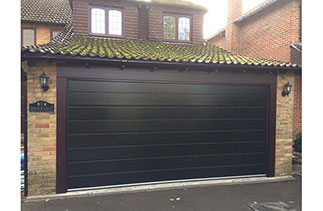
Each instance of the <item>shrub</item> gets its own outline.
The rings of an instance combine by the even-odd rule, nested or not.
[[[293,147],[294,151],[298,152],[302,152],[302,134],[300,133],[299,132],[296,136],[296,137],[294,141]]]

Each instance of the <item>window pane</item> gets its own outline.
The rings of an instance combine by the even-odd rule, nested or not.
[[[122,35],[122,12],[118,10],[109,10],[109,34],[114,35]]]
[[[52,31],[52,38],[53,38],[58,34],[59,34],[60,31]]]
[[[181,40],[190,40],[190,19],[185,17],[181,17],[180,19],[179,17],[178,24],[178,39]]]
[[[35,31],[31,29],[23,29],[23,46],[35,45]]]
[[[163,25],[164,29],[164,35],[163,35],[165,39],[176,39],[176,34],[175,29],[176,31],[175,22],[175,17],[173,16],[164,16],[164,21]]]
[[[91,32],[94,33],[101,34],[105,34],[105,10],[97,8],[92,8],[91,11]]]

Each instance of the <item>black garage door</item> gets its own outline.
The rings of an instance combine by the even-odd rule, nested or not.
[[[165,83],[132,82],[76,81],[72,80],[68,82],[67,155],[67,189],[72,189],[103,186],[190,179],[266,174],[267,170],[266,160],[268,92],[267,86],[250,86]]]

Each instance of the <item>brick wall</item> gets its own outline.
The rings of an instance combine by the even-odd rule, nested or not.
[[[238,27],[234,22],[236,19],[242,15],[242,0],[228,0],[228,9],[227,22],[225,35],[226,49],[231,52],[237,52],[239,49],[239,31]]]
[[[21,26],[23,28],[32,28],[36,29],[36,45],[43,44],[50,42],[51,34],[51,30],[61,30],[65,26],[53,24],[44,24],[26,23],[22,23]]]
[[[74,30],[75,33],[83,35],[88,35],[88,28],[89,30],[88,21],[89,16],[88,11],[88,7],[89,3],[96,5],[108,6],[115,7],[119,7],[124,8],[125,22],[125,38],[130,39],[138,39],[138,12],[137,7],[134,3],[128,2],[115,1],[93,0],[73,0],[73,11],[72,18]]]
[[[28,137],[28,195],[37,195],[52,194],[56,192],[56,66],[53,64],[42,62],[28,66],[24,69],[27,73],[27,115],[28,123],[27,127]],[[29,112],[29,104],[40,100],[44,100],[55,105],[54,112],[50,113],[46,112],[39,113],[33,112]],[[40,88],[39,77],[44,70],[49,77],[49,89],[46,93]]]
[[[209,40],[208,42],[212,43],[212,44],[221,48],[226,49],[225,41],[225,37],[224,35],[220,35],[220,34],[216,36]]]
[[[253,57],[268,58],[282,61],[289,62],[291,57],[290,50],[290,42],[300,42],[300,24],[299,20],[300,14],[300,8],[299,10],[300,2],[297,0],[285,0],[277,4],[268,8],[256,15],[237,24],[239,31],[239,48],[235,53],[246,55]]]
[[[302,132],[302,75],[297,74],[296,76],[295,74],[294,91],[294,112],[293,129],[293,138],[295,139],[297,134]]]
[[[277,78],[277,98],[276,121],[276,140],[275,175],[277,176],[282,175],[286,175],[291,174],[292,166],[292,155],[293,133],[293,119],[294,98],[295,90],[293,87],[291,94],[288,96],[282,97],[282,91],[284,86],[288,80],[291,84],[295,84],[295,77],[294,73],[278,73]]]

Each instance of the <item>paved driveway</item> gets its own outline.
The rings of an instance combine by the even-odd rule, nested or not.
[[[195,188],[151,192],[133,193],[86,197],[80,198],[58,199],[54,200],[33,202],[27,201],[22,202],[22,210],[25,211],[85,211],[158,211],[218,211],[251,211],[246,204],[255,202],[259,203],[268,202],[284,202],[297,210],[301,210],[301,177],[295,176],[298,180],[291,181],[256,184],[230,185],[223,185]]]

